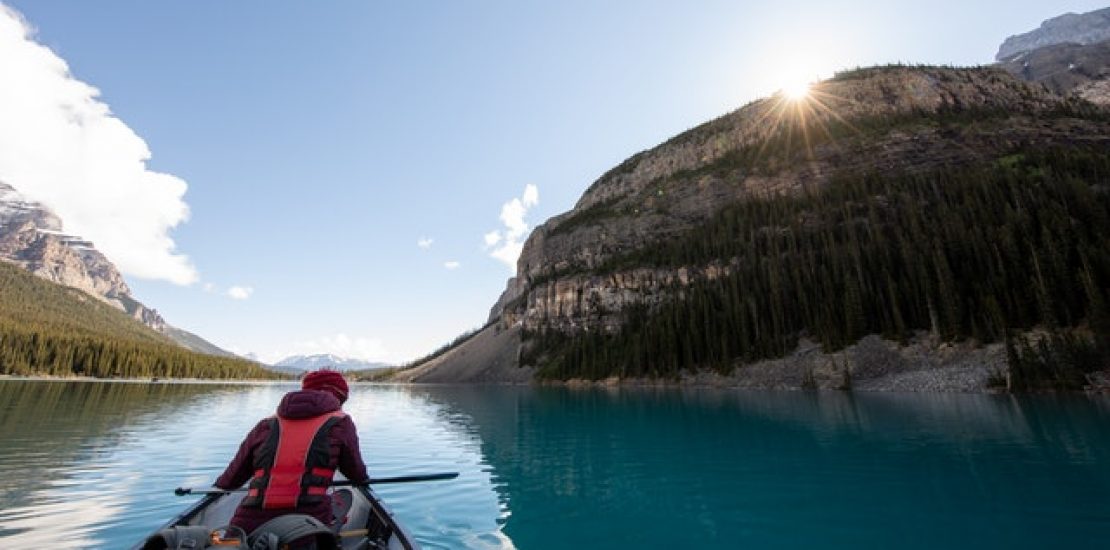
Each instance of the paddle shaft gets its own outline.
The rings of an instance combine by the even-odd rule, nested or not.
[[[330,484],[332,486],[361,486],[371,484],[400,483],[426,481],[445,480],[457,478],[459,474],[458,472],[444,472],[446,473],[423,474],[400,476],[381,478],[371,478],[368,483],[355,483],[348,480],[337,481]],[[191,488],[185,488],[179,487],[173,492],[178,496],[183,496],[192,494],[199,495],[214,495],[224,494],[232,492],[244,491],[247,489],[221,490],[195,490]]]

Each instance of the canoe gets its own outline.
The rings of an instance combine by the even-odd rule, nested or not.
[[[395,519],[391,512],[385,507],[370,488],[365,486],[353,486],[348,488],[353,497],[351,509],[346,515],[347,520],[340,530],[343,550],[419,550],[419,546]],[[165,530],[180,527],[205,527],[209,530],[227,526],[239,503],[246,494],[242,491],[208,494],[200,500],[135,546],[131,550],[141,550],[158,546],[148,546],[148,541]]]

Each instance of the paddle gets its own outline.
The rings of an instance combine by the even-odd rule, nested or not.
[[[401,483],[426,481],[445,480],[457,478],[460,474],[457,472],[444,472],[446,473],[420,474],[381,478],[371,478],[368,483],[363,483],[357,484],[347,480],[338,481],[331,483],[331,486],[364,486],[370,484]],[[178,487],[174,491],[175,495],[182,496],[193,494],[200,495],[217,495],[246,490],[245,488],[230,490],[195,490],[191,488]]]

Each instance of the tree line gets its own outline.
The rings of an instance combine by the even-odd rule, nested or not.
[[[15,266],[0,262],[0,374],[17,375],[88,376],[106,378],[278,378],[282,377],[247,360],[196,353],[179,346],[167,338],[90,295],[43,280]]]
[[[157,344],[99,336],[73,336],[57,333],[41,326],[20,326],[0,322],[0,374],[20,375],[87,376],[102,378],[167,378],[274,379],[282,377],[246,360],[196,353],[172,344]]]

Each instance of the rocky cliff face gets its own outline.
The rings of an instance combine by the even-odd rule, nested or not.
[[[28,201],[11,186],[0,182],[0,260],[15,264],[49,281],[81,290],[127,313],[143,324],[167,336],[187,348],[205,353],[231,355],[189,333],[168,325],[159,313],[133,298],[125,281],[113,264],[89,242],[76,236],[64,234],[62,220],[41,204]]]
[[[109,303],[157,330],[161,330],[165,323],[159,315],[131,298],[130,290],[114,265],[89,242],[63,232],[62,221],[42,205],[27,201],[11,186],[0,183],[0,259],[13,263],[47,280],[84,291]]]
[[[735,288],[741,297],[755,263],[772,257],[732,257],[709,249],[659,260],[679,243],[712,243],[690,237],[718,222],[718,213],[749,203],[768,204],[769,196],[822,197],[832,182],[889,174],[910,178],[919,173],[928,180],[940,173],[968,173],[1020,159],[1016,151],[1110,151],[1110,113],[1079,96],[1059,94],[1039,83],[1027,83],[999,67],[968,69],[894,66],[851,71],[815,85],[807,99],[793,101],[780,96],[759,100],[635,155],[594,181],[572,210],[554,217],[534,230],[523,247],[516,274],[490,312],[490,325],[476,336],[430,362],[398,375],[398,380],[514,382],[569,358],[604,355],[632,323],[673,315],[715,316],[712,299],[706,302],[706,287]],[[871,382],[894,375],[890,388],[915,389],[957,388],[933,383],[952,374],[931,371],[956,363],[908,360],[915,356],[943,357],[950,346],[939,337],[934,316],[932,332],[921,330],[897,367],[872,376],[876,362],[799,348],[792,353],[787,343],[780,351],[797,360],[784,380],[784,359],[774,359],[747,366],[722,383],[763,387],[841,387],[849,375]],[[1006,363],[999,345],[974,356],[976,364],[959,367],[961,384],[982,389],[995,366]],[[778,228],[772,220],[755,231],[789,235],[827,231],[830,227],[796,212]],[[701,312],[674,308],[682,302],[708,304]],[[675,262],[674,257],[709,258],[696,265]],[[521,367],[481,371],[480,366],[494,364]],[[553,349],[581,355],[544,355]],[[675,333],[652,333],[665,339]]]
[[[1069,14],[1045,22],[1040,29],[1008,39],[1001,47],[998,60],[1000,67],[1026,81],[1043,84],[1057,94],[1074,96],[1101,105],[1110,105],[1110,8],[1082,15]]]
[[[1089,45],[1067,44],[1059,44],[1045,47],[1029,52],[1012,61],[1000,63],[1001,67],[1024,80],[1043,84],[1055,93],[1063,95],[1073,95],[1095,103],[1105,105],[1110,104],[1110,40]]]
[[[1058,44],[1070,44],[1085,45],[1110,40],[1110,7],[1082,14],[1069,13],[1044,21],[1039,28],[1032,31],[1007,38],[1000,47],[995,61],[1009,62],[1026,52]]]
[[[722,207],[748,197],[800,192],[819,188],[838,174],[895,168],[906,171],[970,163],[1000,154],[1017,143],[1051,144],[1076,131],[1070,125],[1087,123],[1037,117],[1064,107],[1069,101],[1038,86],[1030,86],[997,69],[891,68],[857,70],[814,86],[810,100],[794,103],[780,96],[760,100],[634,156],[593,183],[571,211],[555,217],[536,229],[525,243],[516,275],[490,314],[504,326],[522,326],[525,330],[552,328],[567,331],[585,329],[616,330],[621,324],[621,312],[633,305],[653,305],[697,279],[714,279],[730,271],[730,259],[673,270],[611,265],[615,259],[689,231],[714,215]],[[985,123],[962,129],[962,136],[927,121],[960,113],[981,113]],[[906,124],[888,123],[903,118]]]

